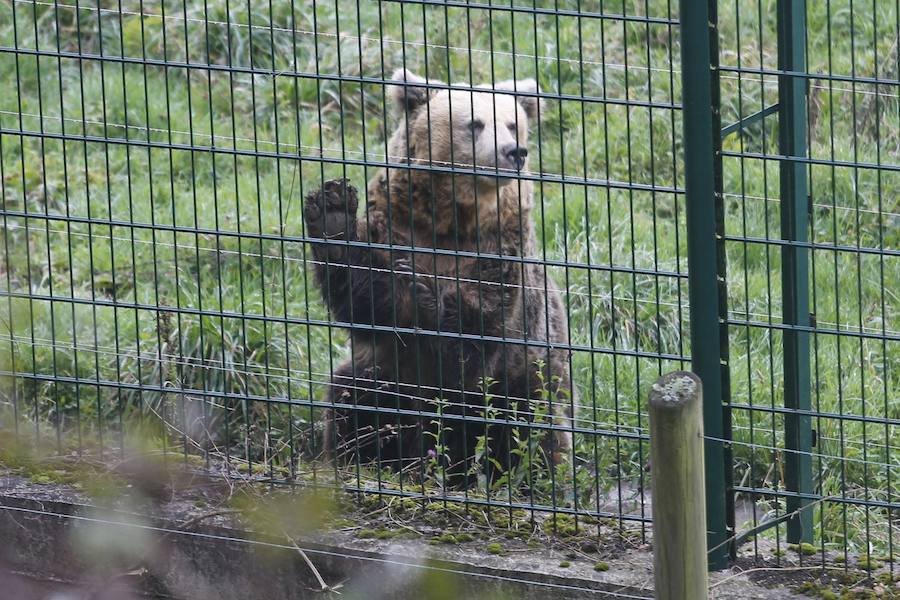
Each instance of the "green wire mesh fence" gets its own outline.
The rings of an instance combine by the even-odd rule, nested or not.
[[[450,0],[297,2],[0,0],[0,175],[3,219],[2,410],[8,436],[55,451],[115,456],[138,442],[194,468],[268,481],[339,487],[374,495],[447,500],[466,506],[566,515],[574,527],[607,519],[649,534],[647,391],[658,375],[693,364],[712,397],[707,420],[711,547],[721,559],[736,535],[751,531],[757,558],[778,560],[784,543],[813,542],[822,562],[838,553],[893,556],[898,433],[896,299],[891,281],[897,273],[898,39],[900,13],[896,3],[721,2],[702,20],[668,1],[474,3]],[[705,88],[708,101],[699,107],[686,99]]]
[[[722,156],[725,250],[728,262],[732,453],[738,529],[787,521],[786,529],[774,528],[775,554],[788,542],[813,544],[818,563],[835,558],[874,569],[886,561],[894,571],[897,516],[898,432],[897,325],[898,305],[890,282],[898,275],[896,193],[900,123],[898,108],[898,41],[900,12],[896,3],[835,2],[723,3],[719,16],[722,118],[741,127],[723,131]]]

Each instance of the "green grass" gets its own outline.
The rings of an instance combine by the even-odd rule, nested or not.
[[[164,2],[165,16],[138,16],[138,2],[72,6],[0,0],[0,46],[145,59],[151,64],[0,53],[0,126],[73,137],[69,139],[0,135],[4,236],[1,285],[13,293],[2,299],[2,371],[81,379],[81,384],[7,377],[2,393],[7,414],[15,403],[19,427],[55,439],[57,430],[111,442],[134,420],[163,416],[179,428],[158,438],[176,447],[189,437],[203,447],[282,467],[318,448],[321,411],[234,399],[243,395],[321,401],[332,366],[346,354],[346,333],[317,324],[328,315],[307,274],[301,198],[325,178],[347,176],[360,188],[375,170],[316,158],[384,161],[385,137],[395,122],[384,102],[384,86],[351,78],[383,78],[404,62],[414,71],[454,82],[536,77],[545,92],[608,98],[611,103],[546,100],[533,135],[532,167],[574,182],[538,184],[537,225],[545,256],[580,263],[687,273],[684,198],[667,190],[683,187],[681,115],[665,106],[679,101],[678,31],[676,26],[383,2],[319,2],[314,10],[285,2],[245,4],[221,0]],[[817,335],[813,356],[814,407],[825,413],[900,419],[897,341],[877,339],[900,331],[899,258],[823,250],[814,251],[813,304],[820,328],[872,332],[876,337]],[[565,288],[573,345],[671,355],[690,354],[686,279],[551,267],[547,272]],[[900,145],[897,87],[817,79],[811,85],[810,155],[818,159],[897,165]],[[817,243],[897,250],[900,240],[900,173],[819,165],[812,167],[813,238]],[[880,1],[875,7],[836,1],[810,4],[808,41],[811,71],[897,80],[896,6]],[[894,503],[900,430],[896,425],[824,418],[813,420],[819,439],[814,467],[822,494]],[[572,363],[580,425],[610,432],[647,433],[644,397],[657,375],[686,365],[676,360],[575,352]],[[610,436],[578,436],[576,495],[561,500],[612,509],[643,477],[647,443]],[[778,162],[729,157],[724,160],[726,227],[731,236],[779,238]],[[781,319],[780,248],[731,240],[726,246],[731,317],[778,324]],[[782,336],[776,328],[731,326],[732,401],[762,407],[783,407]],[[762,411],[734,411],[736,479],[746,485],[783,488],[783,445],[783,417]],[[752,68],[776,68],[774,1],[742,1],[720,5],[722,62]],[[888,515],[880,510],[825,502],[816,514],[817,534],[827,545],[888,546]],[[777,101],[776,77],[722,73],[723,125]],[[725,139],[727,152],[777,153],[777,119]],[[606,12],[666,17],[669,3],[657,0],[608,6]],[[583,178],[663,188],[653,191],[578,185]],[[238,66],[240,70],[161,68],[163,62]],[[208,402],[181,390],[210,390],[234,395]],[[20,298],[27,293],[84,300],[78,303]],[[348,76],[350,81],[293,77],[294,73]],[[190,152],[185,145],[216,146],[221,152]],[[780,508],[760,501],[759,520]],[[179,315],[153,310],[156,305],[186,310]],[[91,385],[95,381],[127,383],[127,388]],[[641,516],[639,505],[625,503],[623,511]],[[624,100],[663,106],[622,106]]]

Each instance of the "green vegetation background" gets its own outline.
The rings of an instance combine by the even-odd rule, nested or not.
[[[364,161],[384,162],[385,138],[396,122],[379,81],[401,65],[442,80],[477,83],[535,76],[548,98],[532,131],[532,168],[552,178],[537,185],[537,223],[543,256],[577,266],[548,266],[548,272],[565,290],[573,345],[587,349],[573,354],[578,426],[601,432],[578,436],[564,503],[646,517],[639,501],[648,452],[645,401],[649,385],[663,372],[686,366],[690,351],[681,141],[677,8],[664,1],[608,3],[541,2],[538,10],[492,10],[362,0],[307,3],[207,0],[89,3],[0,0],[0,176],[2,180],[2,408],[20,429],[53,442],[114,445],[130,426],[163,417],[172,425],[158,443],[188,452],[213,451],[294,474],[313,469],[304,461],[319,448],[322,411],[283,402],[322,401],[332,366],[346,354],[346,332],[333,328],[311,280],[303,241],[302,198],[324,179],[345,176],[361,189],[375,170]],[[811,79],[809,91],[813,260],[811,279],[813,311],[823,334],[814,337],[813,406],[830,417],[816,418],[815,482],[822,495],[895,503],[900,437],[897,364],[900,357],[900,209],[900,105],[898,101],[898,15],[896,3],[809,2],[807,40],[810,72],[840,76]],[[780,247],[759,242],[779,238],[778,162],[751,157],[724,159],[726,225],[728,244],[732,402],[769,411],[734,410],[736,484],[783,489],[783,388],[780,323]],[[757,71],[776,69],[775,2],[739,0],[720,4],[721,62],[749,73],[722,72],[723,125],[776,102],[777,78]],[[888,547],[897,516],[879,508],[825,502],[816,513],[817,533],[828,544]],[[728,152],[777,155],[777,119],[773,117],[723,141]],[[762,498],[748,498],[757,520],[784,509]],[[578,10],[628,16],[606,19],[573,16]],[[215,392],[206,402],[189,390]],[[532,500],[549,504],[553,489]]]

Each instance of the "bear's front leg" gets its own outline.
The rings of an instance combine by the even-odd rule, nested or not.
[[[393,259],[397,253],[375,246],[369,247],[364,242],[382,245],[387,239],[398,245],[405,245],[409,242],[400,230],[389,231],[388,220],[378,211],[369,211],[365,219],[357,219],[358,194],[356,189],[345,180],[330,180],[321,189],[308,194],[304,211],[307,235],[317,241],[311,241],[315,262],[313,269],[319,287],[335,319],[343,322],[405,327],[431,327],[438,309],[431,282],[434,278],[413,277],[408,258]]]
[[[393,271],[397,275],[399,283],[409,297],[410,301],[408,318],[413,326],[430,330],[435,330],[444,313],[443,303],[438,291],[437,276],[431,273],[416,271],[412,256],[399,258],[393,262]]]
[[[443,298],[445,327],[459,330],[465,333],[494,336],[519,337],[516,333],[521,327],[518,316],[521,311],[523,287],[523,267],[516,249],[504,246],[498,257],[482,257],[469,263],[457,285],[450,286]]]
[[[328,306],[336,319],[347,322],[370,323],[375,320],[374,313],[376,309],[372,299],[377,296],[369,292],[372,286],[371,275],[374,257],[372,251],[343,242],[356,242],[359,238],[359,225],[356,218],[358,198],[356,189],[345,180],[329,180],[320,189],[307,194],[304,212],[307,237],[324,240],[323,242],[310,242],[315,260],[313,270],[317,283]]]

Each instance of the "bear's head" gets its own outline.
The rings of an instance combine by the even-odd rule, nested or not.
[[[538,97],[534,95],[516,95],[516,93],[535,94],[538,86],[533,79],[478,85],[476,91],[447,89],[444,83],[434,80],[427,80],[405,69],[398,69],[393,75],[393,80],[404,81],[404,85],[394,85],[391,91],[392,99],[399,110],[401,117],[389,149],[392,159],[442,167],[452,167],[464,172],[473,168],[478,171],[489,171],[494,174],[478,173],[478,188],[506,185],[512,181],[511,176],[528,168],[528,124],[538,117]],[[472,176],[462,175],[459,179],[472,181]],[[460,83],[459,87],[471,87]]]

